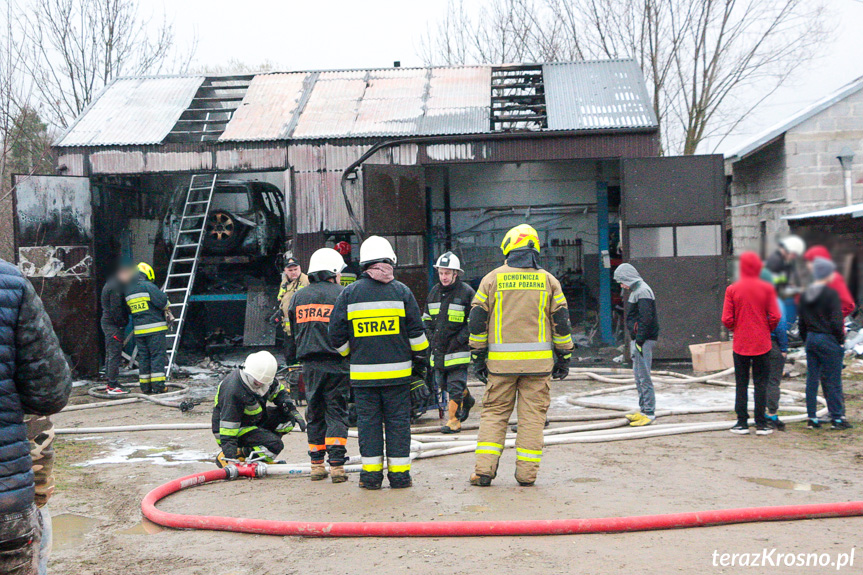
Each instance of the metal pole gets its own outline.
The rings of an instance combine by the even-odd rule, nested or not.
[[[853,203],[852,184],[852,174],[850,165],[845,165],[847,166],[843,166],[844,178],[845,205],[850,207]]]
[[[603,342],[607,344],[615,344],[612,323],[611,286],[610,270],[606,267],[609,253],[609,227],[608,222],[609,214],[607,182],[599,181],[596,189],[597,203],[597,221],[599,252],[598,262],[599,282],[599,317],[600,335]]]

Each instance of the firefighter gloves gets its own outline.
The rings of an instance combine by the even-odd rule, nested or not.
[[[488,382],[488,369],[486,363],[488,352],[484,348],[483,350],[474,350],[471,355],[471,360],[474,366],[476,376],[482,383],[487,384]]]

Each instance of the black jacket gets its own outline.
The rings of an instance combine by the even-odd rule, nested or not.
[[[129,310],[125,301],[125,287],[115,276],[108,279],[103,288],[101,294],[101,300],[102,312],[101,323],[120,328],[124,328],[128,322]]]
[[[470,351],[468,341],[470,334],[467,318],[475,292],[468,284],[458,279],[449,286],[437,283],[428,294],[423,320],[430,345],[432,367],[446,371],[451,371],[460,367],[466,367],[470,362]]]
[[[334,364],[341,371],[347,372],[347,361],[330,343],[328,329],[333,307],[339,295],[343,290],[341,286],[328,281],[312,281],[309,286],[305,287],[294,294],[288,309],[288,319],[291,325],[291,335],[285,336],[293,340],[293,346],[288,345],[288,350],[293,347],[295,358],[289,358],[289,363],[295,363],[291,359],[307,362],[325,362]]]
[[[239,367],[221,381],[217,390],[212,417],[212,430],[226,457],[230,459],[236,458],[239,438],[262,423],[267,414],[266,408],[268,400],[283,409],[294,408],[288,392],[278,380],[274,380],[266,394],[262,397],[253,392],[242,380]]]
[[[838,293],[827,285],[815,285],[809,287],[800,298],[799,315],[799,329],[801,337],[805,343],[808,333],[820,333],[833,335],[839,345],[844,344],[845,339],[844,320],[841,308],[841,303]]]
[[[144,274],[139,272],[126,288],[126,303],[132,314],[135,335],[145,335],[156,332],[168,330],[164,311],[167,307],[168,303],[167,295],[146,278]]]
[[[71,391],[72,376],[49,318],[32,285],[15,266],[0,260],[0,515],[25,510],[34,503],[34,479],[26,426],[24,422],[25,413],[37,415],[50,415],[58,412],[66,405]]]
[[[397,280],[385,283],[374,280],[365,271],[358,280],[344,289],[337,300],[330,319],[329,334],[331,343],[344,357],[349,355],[351,384],[356,387],[367,387],[405,384],[411,381],[413,361],[427,355],[428,344],[417,303],[409,288]]]
[[[355,282],[361,275],[361,270],[358,264],[353,261],[348,261],[341,273],[341,284],[344,288]]]
[[[659,324],[657,319],[655,298],[651,289],[646,284],[634,286],[627,303],[626,314],[626,323],[630,338],[640,346],[647,340],[657,340],[659,336]]]

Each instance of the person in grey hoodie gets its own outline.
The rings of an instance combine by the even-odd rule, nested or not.
[[[627,415],[631,426],[641,426],[650,425],[655,419],[655,394],[651,374],[652,357],[659,331],[654,292],[642,278],[634,266],[625,262],[614,271],[614,280],[620,284],[623,289],[629,290],[630,294],[628,298],[625,317],[627,329],[631,340],[630,346],[634,376],[639,396],[640,412]]]

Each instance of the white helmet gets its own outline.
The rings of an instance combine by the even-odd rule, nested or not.
[[[790,235],[780,240],[779,245],[783,248],[799,257],[803,256],[806,249],[806,245],[803,239],[795,235]]]
[[[433,267],[437,269],[448,269],[453,270],[459,273],[463,273],[464,271],[460,265],[460,258],[450,251],[440,255]]]
[[[242,370],[261,384],[268,385],[274,380],[278,365],[276,358],[268,351],[260,351],[251,354],[247,357]]]
[[[315,251],[310,258],[309,265],[307,272],[309,275],[320,272],[334,276],[339,273],[344,269],[345,265],[342,255],[332,248],[322,248]]]
[[[397,258],[392,246],[388,240],[379,236],[370,236],[360,245],[360,265],[363,266],[369,263],[373,263],[377,261],[390,260],[394,266],[397,262]]]

